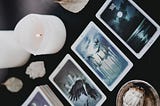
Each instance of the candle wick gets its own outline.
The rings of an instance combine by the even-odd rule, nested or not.
[[[44,34],[36,34],[36,37],[40,37]]]

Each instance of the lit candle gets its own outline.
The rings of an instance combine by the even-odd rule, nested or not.
[[[30,53],[29,53],[25,50],[18,44],[14,38],[15,34],[14,36],[14,31],[0,31],[0,51],[1,49],[0,56],[0,69],[6,68],[10,68],[17,67],[24,65],[28,60],[30,56]]]
[[[65,42],[66,38],[66,30],[64,25],[62,21],[58,17],[51,15],[44,15],[34,14],[30,14],[26,16],[19,21],[15,28],[15,31],[17,39],[21,46],[29,52],[35,55],[48,54],[57,53],[63,46]]]

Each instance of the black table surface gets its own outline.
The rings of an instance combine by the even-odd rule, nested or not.
[[[11,106],[20,106],[28,97],[35,87],[44,84],[48,84],[50,87],[65,105],[69,104],[66,100],[49,80],[48,78],[53,71],[62,60],[66,54],[70,54],[81,66],[91,78],[99,87],[103,91],[107,98],[103,105],[112,106],[116,106],[116,97],[118,92],[122,85],[128,81],[136,79],[147,81],[149,83],[157,90],[158,94],[160,94],[160,82],[159,84],[160,78],[159,69],[160,61],[159,63],[160,57],[160,39],[158,38],[150,48],[141,59],[137,59],[114,35],[94,16],[106,0],[90,0],[84,9],[78,13],[73,13],[66,10],[59,5],[55,3],[51,0],[0,0],[0,30],[13,30],[18,21],[25,16],[30,13],[43,14],[54,15],[60,18],[64,23],[66,28],[67,34],[67,39],[64,46],[58,53],[54,54],[35,56],[31,55],[29,61],[24,65],[20,67],[5,69],[0,69],[0,82],[3,83],[7,79],[11,77],[16,77],[22,80],[24,85],[20,91],[16,93],[12,93],[7,90],[4,86],[0,86],[0,106]],[[88,24],[91,21],[95,22],[99,27],[121,50],[133,63],[133,67],[114,89],[113,91],[109,91],[95,76],[87,67],[75,54],[71,49],[71,46]],[[148,15],[160,25],[160,12],[159,14],[160,6],[156,5],[159,0],[134,0]],[[25,73],[26,68],[30,63],[35,61],[44,61],[45,65],[46,71],[47,72],[43,78],[39,78],[34,80],[30,78]]]

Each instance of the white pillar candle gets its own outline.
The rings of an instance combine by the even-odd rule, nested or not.
[[[28,60],[30,56],[30,53],[29,53],[25,50],[18,44],[14,38],[15,34],[14,36],[14,31],[0,31],[0,69],[6,68],[10,68],[17,67],[24,65]]]
[[[57,53],[63,46],[65,42],[66,38],[66,31],[65,27],[63,23],[58,17],[51,15],[44,15],[34,14],[30,14],[26,16],[19,21],[15,28],[15,30],[18,42],[20,42],[21,46],[29,52],[35,55],[48,54]]]

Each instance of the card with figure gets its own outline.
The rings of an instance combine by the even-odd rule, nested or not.
[[[42,90],[38,87],[36,87],[31,94],[27,99],[22,105],[23,106],[52,106],[52,104],[48,99],[47,97]]]
[[[89,24],[79,37],[74,43],[71,48],[77,55],[91,70],[102,82],[110,91],[112,91],[120,81],[127,73],[131,68],[133,65],[131,61],[125,56],[111,40],[99,29],[97,25],[92,22],[89,23]]]
[[[159,36],[160,34],[160,26],[139,7],[136,3],[131,0],[106,0],[106,2],[104,4],[97,13],[96,16],[117,38],[139,59],[142,58],[142,57],[147,51]]]
[[[66,99],[71,105],[76,106],[99,106],[103,104],[106,99],[106,97],[104,94],[98,87],[85,72],[76,62],[68,53],[61,62],[49,77],[49,79],[53,84],[60,92]]]

